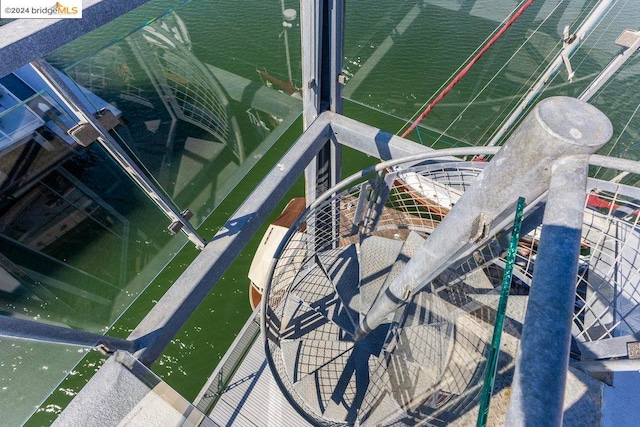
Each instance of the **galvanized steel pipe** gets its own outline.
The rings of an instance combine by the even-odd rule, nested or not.
[[[506,424],[512,426],[558,426],[562,425],[564,392],[570,351],[571,327],[574,309],[578,264],[588,172],[588,156],[583,155],[560,159],[552,166],[552,174],[543,221],[543,225],[534,270],[517,360]]]
[[[394,311],[408,300],[412,294],[424,287],[469,248],[480,245],[500,230],[491,228],[492,222],[505,214],[512,215],[516,200],[521,196],[530,201],[536,199],[548,189],[551,175],[551,164],[566,156],[591,154],[605,144],[612,136],[612,125],[606,116],[596,108],[585,102],[570,97],[553,97],[541,101],[522,123],[460,199],[391,284],[386,292],[380,296],[360,323],[356,337],[363,336],[378,326]]]

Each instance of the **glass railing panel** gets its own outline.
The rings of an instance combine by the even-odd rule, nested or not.
[[[65,132],[76,123],[56,96],[45,90],[39,90],[28,75],[19,70],[1,79],[3,95],[0,99],[5,109],[0,118],[5,135],[0,153],[0,309],[6,315],[96,332],[106,331],[165,265],[186,240],[183,236],[172,237],[166,229],[167,220],[106,154],[97,143],[86,148],[79,145]],[[2,400],[11,406],[11,400]]]
[[[16,339],[9,339],[2,337],[0,341],[0,353],[2,357],[0,364],[0,408],[3,417],[2,424],[9,426],[22,425],[65,376],[75,373],[70,370],[83,356],[88,350],[81,347],[68,346]],[[56,412],[59,408],[51,407],[42,409]]]
[[[89,147],[81,147],[66,132],[78,122],[55,94],[42,88],[45,84],[27,67],[0,79],[3,111],[0,115],[0,123],[3,133],[0,155],[0,309],[3,315],[101,333],[107,330],[185,241],[184,237],[171,237],[166,229],[167,221],[96,143]],[[17,421],[9,425],[19,425],[69,372],[83,355],[74,350],[71,357],[65,347],[30,343],[18,345],[11,340],[2,340],[2,350],[3,368],[11,367],[10,358],[39,360],[45,356],[48,363],[43,369],[19,368],[3,371],[3,384],[11,384],[11,395],[20,399],[0,399],[0,412],[15,414]],[[15,391],[16,384],[33,386],[29,392]],[[26,349],[23,356],[14,349]]]
[[[390,7],[353,4],[347,11],[346,71],[349,79],[345,87],[345,95],[353,101],[404,119],[409,120],[420,114],[500,27],[517,5],[489,1],[453,2],[431,0],[425,2],[407,1]],[[410,137],[429,145],[486,144],[524,96],[535,81],[561,50],[565,26],[569,25],[572,33],[593,8],[593,3],[575,2],[561,3],[546,1],[532,4],[522,15],[433,109],[422,122],[419,135],[414,131]],[[556,93],[577,96],[619,50],[612,41],[626,28],[635,28],[639,12],[630,3],[615,5],[570,61],[576,74],[571,83],[564,68],[559,71],[548,90],[538,97],[546,97]],[[377,18],[384,23],[379,32],[370,29]],[[616,103],[608,99],[605,112]],[[389,131],[401,134],[406,127]]]
[[[17,316],[98,332],[107,329],[142,287],[140,274],[157,251],[157,247],[142,256],[139,252],[141,236],[152,237],[156,244],[162,246],[169,241],[169,235],[163,228],[148,224],[144,218],[136,218],[135,214],[142,206],[150,204],[97,145],[87,148],[81,147],[66,133],[76,122],[56,96],[45,90],[36,91],[31,75],[19,70],[14,74],[1,78],[3,95],[0,99],[5,111],[0,114],[0,126],[4,133],[0,155],[0,267],[3,273],[0,298],[0,306],[6,315]],[[147,215],[162,224],[163,217],[152,210]]]
[[[200,224],[224,198],[240,186],[244,195],[268,172],[268,168],[244,183],[245,176],[301,114],[300,87],[300,31],[295,2],[214,4],[202,1],[153,1],[48,55],[47,61],[64,73],[63,80],[94,112],[108,107],[118,120],[109,132],[157,187],[178,209],[192,208],[194,224]],[[4,185],[0,200],[0,264],[2,274],[0,308],[7,315],[96,332],[110,331],[125,336],[131,328],[114,323],[188,241],[182,233],[172,236],[167,229],[169,220],[96,141],[84,147],[66,133],[78,120],[53,92],[32,89],[32,83],[14,75],[7,91],[15,94],[34,127],[22,144],[14,144],[0,152]],[[25,406],[34,411],[67,373],[61,371],[52,378],[42,378],[43,396],[25,394]],[[52,351],[48,353],[69,372],[81,357],[67,359]],[[32,382],[29,372],[19,371],[10,380]],[[0,408],[2,414],[11,410],[13,399],[3,399]],[[139,319],[145,314],[138,311],[129,317]],[[183,258],[177,270],[187,266]]]
[[[1,192],[0,215],[0,267],[2,275],[0,282],[0,309],[5,316],[12,316],[100,333],[107,331],[124,310],[134,301],[186,242],[184,234],[171,236],[166,228],[168,221],[126,175],[96,143],[87,148],[76,145],[63,151],[48,151],[36,142],[30,141],[3,155],[2,162],[11,171],[24,172]],[[65,366],[53,379],[42,377],[37,369],[7,372],[12,381],[31,383],[37,379],[45,396],[64,378],[79,359],[49,351],[50,363]],[[37,393],[20,395],[25,408],[36,409],[44,397]],[[15,404],[13,399],[0,399],[0,412],[11,413]]]
[[[122,146],[126,147],[162,190],[182,210],[188,207],[194,214],[193,223],[200,224],[235,187],[302,111],[297,89],[300,72],[299,31],[297,13],[282,14],[282,5],[263,5],[249,14],[238,14],[239,5],[213,5],[193,0],[163,14],[120,38],[111,40],[100,49],[76,59],[63,49],[51,55],[49,60],[64,71],[74,82],[118,108],[120,125],[114,129],[113,135]],[[88,51],[80,39],[73,43],[73,49]],[[85,42],[95,46],[97,36],[92,33]],[[261,16],[260,24],[245,15]],[[238,32],[238,18],[246,26]]]
[[[0,302],[4,314],[60,324],[95,332],[104,332],[166,263],[185,240],[181,235],[172,237],[166,229],[167,220],[137,188],[97,144],[87,148],[73,147],[46,167],[36,168],[47,160],[46,152],[33,160],[25,154],[31,147],[27,144],[17,148],[22,152],[3,155],[3,160],[22,159],[19,166],[26,171],[22,180],[7,188],[2,194],[0,246],[1,262],[6,278]],[[38,174],[28,174],[32,169]],[[12,164],[16,170],[16,160]]]

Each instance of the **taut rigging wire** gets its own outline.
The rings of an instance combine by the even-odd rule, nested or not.
[[[537,34],[539,30],[548,20],[564,1],[565,0],[561,0],[556,5],[515,51],[493,76],[478,92],[474,97],[463,109],[456,118],[452,120],[443,133],[445,133],[452,127],[455,122],[459,120],[468,109],[487,88],[509,64],[531,39]],[[550,50],[544,61],[540,63],[526,81],[520,86],[520,90],[532,80],[534,75],[538,74],[538,71],[554,52]],[[499,118],[499,115],[495,116],[490,125],[485,127],[485,131],[481,134],[482,138]],[[434,142],[435,145],[440,141],[440,136]],[[519,97],[520,101],[523,99],[524,95]],[[513,104],[512,100],[509,104]],[[466,138],[468,134],[463,137]]]
[[[431,97],[426,100],[418,109],[406,122],[400,129],[396,134],[397,136],[401,132],[418,116],[419,112],[425,108],[433,99],[436,93],[438,93],[443,90],[448,83],[446,80],[434,93]],[[461,71],[464,66],[464,64],[468,63],[477,53],[481,48],[481,46],[485,45],[496,33],[498,30],[498,26],[493,32],[489,34],[477,48],[465,59],[451,75],[457,74]],[[508,18],[505,18],[500,24],[502,25],[506,22]],[[517,10],[517,6],[511,13],[510,16]]]
[[[511,26],[524,12],[528,7],[532,4],[533,0],[527,0],[509,19],[491,39],[484,45],[480,51],[445,88],[427,107],[409,127],[405,130],[401,136],[405,137],[415,129],[415,128],[433,108],[436,104],[442,100],[452,89],[468,72],[475,64]]]

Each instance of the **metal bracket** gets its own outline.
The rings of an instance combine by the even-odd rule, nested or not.
[[[572,82],[575,73],[572,68],[568,54],[568,48],[577,38],[576,34],[569,34],[569,26],[567,25],[564,29],[563,37],[562,41],[563,45],[563,49],[561,53],[562,59],[567,70],[568,78],[569,82]]]
[[[469,241],[473,243],[476,243],[488,237],[490,233],[493,218],[481,212],[473,221],[470,232]]]
[[[91,123],[82,121],[68,130],[68,133],[80,146],[87,147],[97,140],[101,136],[99,132]],[[119,124],[119,119],[114,115],[112,111],[106,108],[104,108],[95,113],[95,116],[103,127],[108,131],[112,129]]]
[[[81,122],[76,125],[72,127],[68,130],[68,134],[80,145],[84,147],[88,147],[90,145],[100,137],[100,133],[88,122]]]
[[[640,342],[628,342],[627,344],[627,348],[628,358],[631,359],[640,359]]]
[[[184,225],[183,221],[177,220],[168,225],[168,229],[171,234],[176,234],[182,229]],[[193,217],[193,213],[188,209],[185,209],[181,214],[182,218],[186,221]]]
[[[102,108],[104,109],[99,110],[95,115],[98,120],[103,127],[108,130],[112,129],[120,123],[119,119],[114,114],[111,110],[107,108]]]
[[[96,345],[95,349],[104,355],[109,356],[113,355],[118,350],[107,343],[103,342],[101,342]]]

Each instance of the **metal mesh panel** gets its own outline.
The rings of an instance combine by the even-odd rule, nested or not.
[[[496,318],[499,289],[505,265],[504,231],[465,258],[453,260],[446,271],[362,341],[353,341],[357,323],[411,257],[420,240],[426,239],[477,176],[485,164],[466,161],[393,168],[348,189],[339,191],[300,218],[277,257],[272,280],[266,291],[268,318],[267,348],[275,376],[291,402],[317,424],[408,425],[425,422],[435,425],[475,423],[491,337]],[[638,217],[640,194],[637,188],[591,179],[592,195],[587,199],[576,293],[574,336],[578,343],[631,335],[640,331],[638,252],[640,245]],[[532,274],[534,269],[541,229],[532,218],[519,241],[490,415],[494,421],[504,419]]]
[[[328,425],[335,423],[392,424],[400,419],[408,420],[407,413],[424,414],[426,401],[431,409],[441,406],[452,392],[444,390],[442,384],[467,380],[446,366],[454,355],[454,323],[450,319],[451,304],[435,292],[417,293],[408,306],[362,342],[354,342],[354,332],[360,317],[368,307],[367,298],[372,299],[386,288],[392,278],[410,258],[415,248],[435,227],[479,171],[477,167],[460,163],[389,171],[335,195],[299,220],[279,255],[267,295],[267,350],[276,376],[292,402],[316,422]],[[486,339],[467,333],[457,333],[459,339],[482,343],[479,355],[470,358],[467,354],[459,359],[482,360]],[[433,177],[444,180],[443,185]]]
[[[580,341],[593,341],[617,336],[632,335],[640,331],[640,312],[637,308],[640,301],[638,289],[640,260],[638,251],[640,244],[637,213],[640,208],[637,200],[631,200],[623,194],[626,188],[621,186],[615,193],[592,192],[587,202],[583,235],[582,261],[578,280],[575,322],[578,327],[576,338]]]

